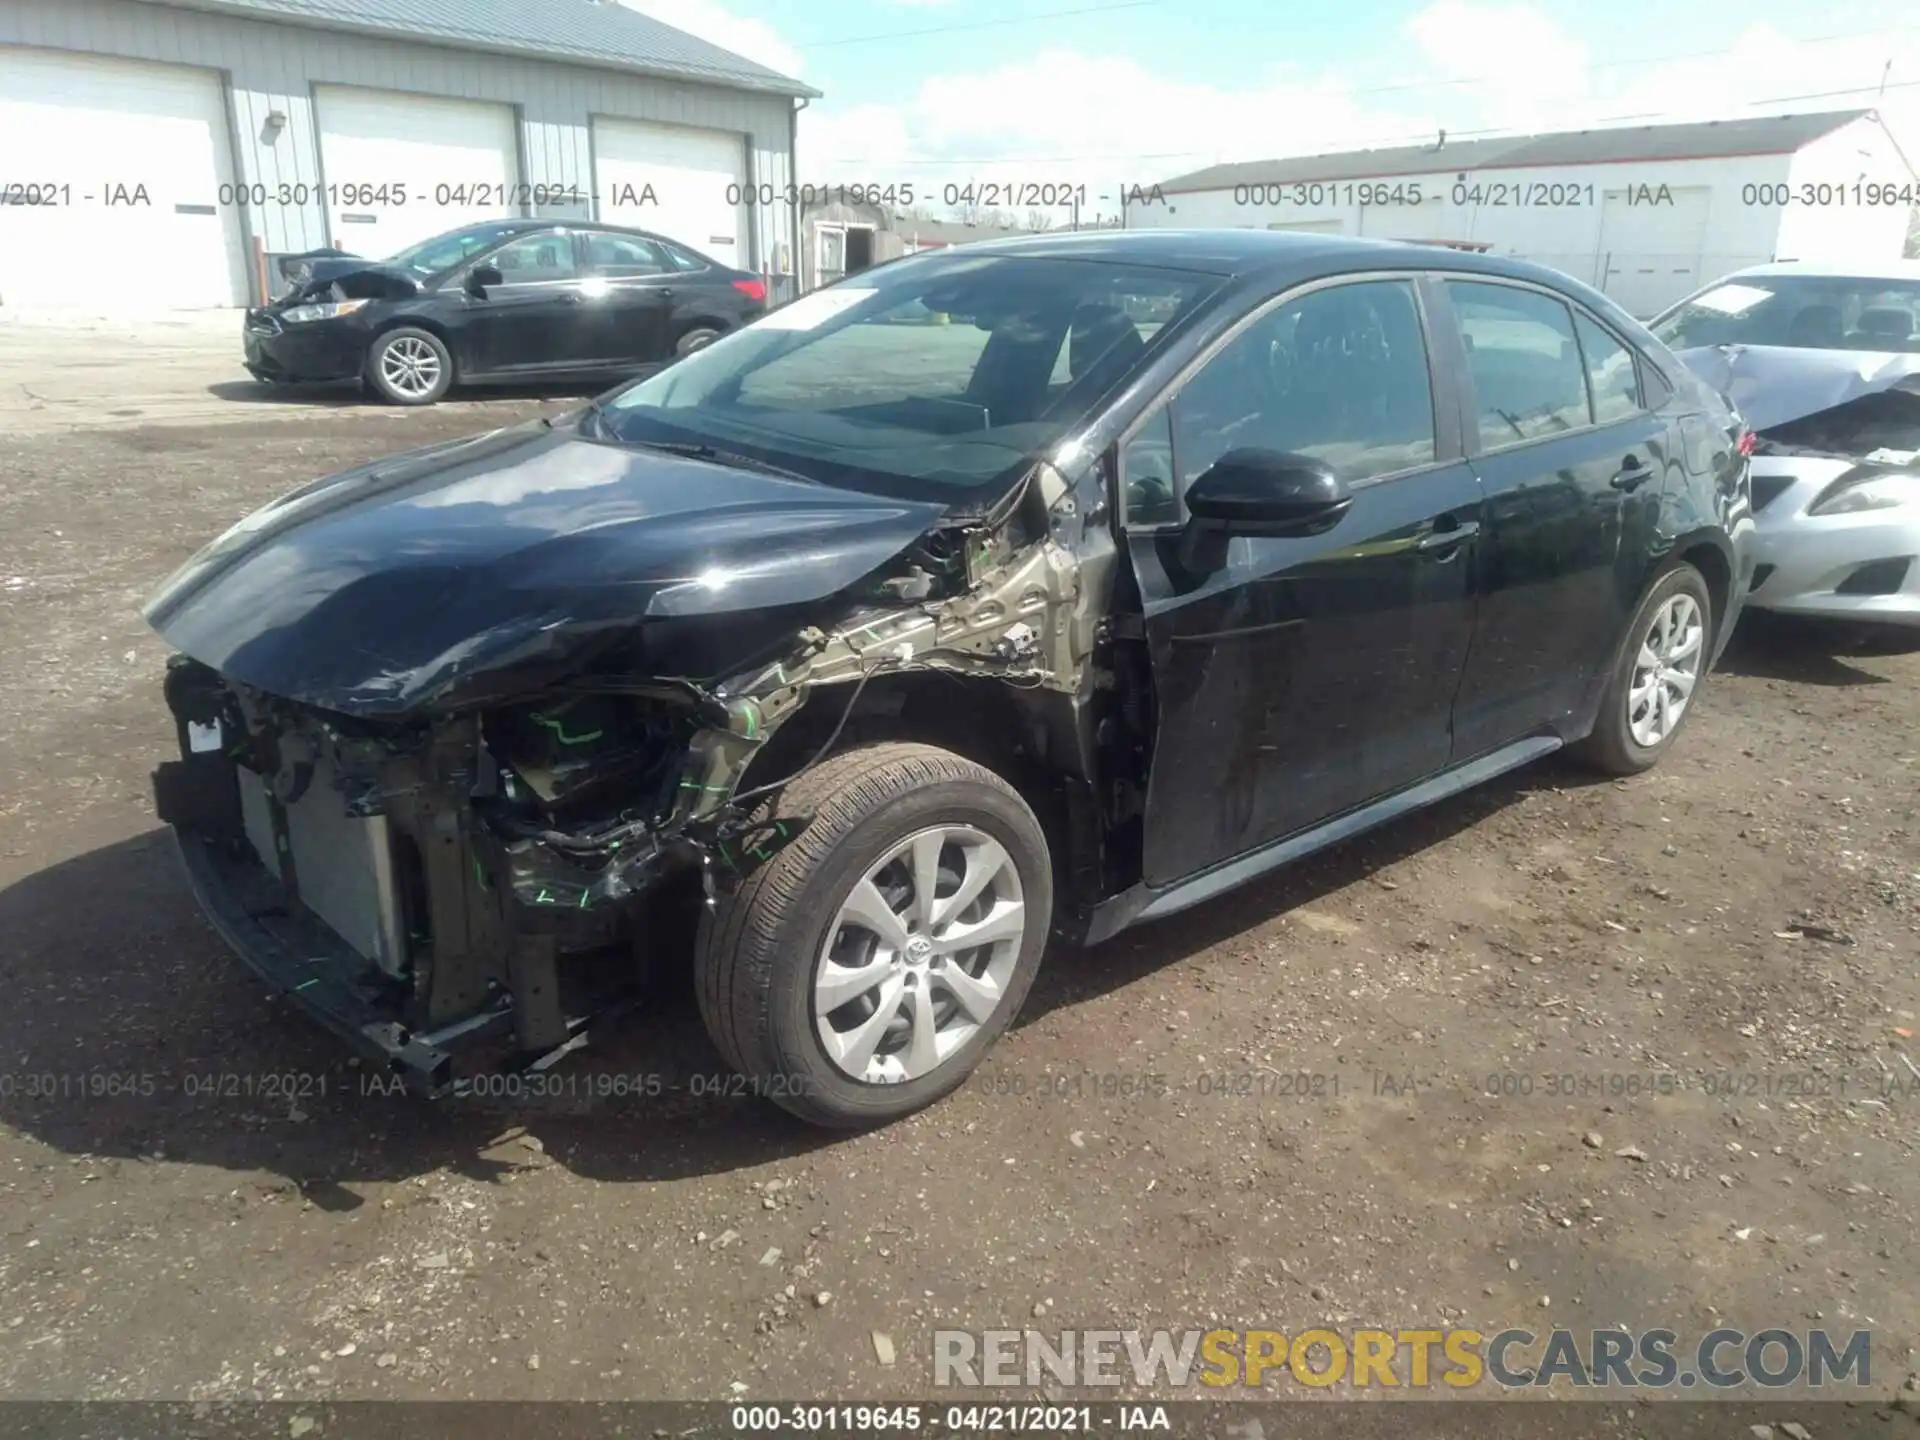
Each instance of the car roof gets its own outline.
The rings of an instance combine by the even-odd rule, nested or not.
[[[1449,270],[1544,283],[1563,289],[1586,289],[1570,276],[1523,260],[1420,243],[1313,233],[1221,228],[1201,230],[1113,230],[1052,232],[970,243],[945,253],[986,253],[1137,264],[1228,276],[1264,275],[1284,279],[1305,279],[1317,274],[1359,269]]]
[[[1920,259],[1889,259],[1869,262],[1805,261],[1798,260],[1780,261],[1750,267],[1730,273],[1713,283],[1717,285],[1745,278],[1794,275],[1815,278],[1920,281]]]

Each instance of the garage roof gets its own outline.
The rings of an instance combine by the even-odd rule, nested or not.
[[[1581,164],[1687,160],[1791,152],[1852,121],[1874,114],[1872,110],[1857,109],[1737,120],[1561,132],[1538,135],[1459,141],[1441,146],[1421,145],[1217,165],[1162,181],[1163,193],[1229,189],[1237,185],[1371,179],[1400,175]]]
[[[797,96],[818,97],[819,90],[667,25],[614,0],[164,0],[190,8],[245,14],[292,24],[429,41],[469,49],[570,60],[660,76]]]

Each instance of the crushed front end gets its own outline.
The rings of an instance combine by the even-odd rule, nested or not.
[[[395,723],[363,721],[275,699],[226,680],[199,662],[176,656],[165,682],[182,754],[155,772],[157,812],[177,833],[195,894],[223,938],[268,982],[367,1056],[432,1094],[449,1088],[470,1051],[476,1066],[545,1064],[579,1040],[589,1020],[625,1003],[640,972],[644,892],[700,856],[691,823],[671,833],[655,822],[674,808],[689,743],[705,708],[694,695],[564,697],[435,720]]]
[[[673,932],[672,907],[768,857],[806,828],[806,818],[773,820],[769,797],[828,750],[852,719],[873,720],[903,698],[888,685],[933,676],[988,685],[1008,706],[1009,741],[1091,780],[1088,764],[1070,759],[1100,682],[1095,664],[1113,550],[1057,475],[1044,464],[999,514],[933,529],[843,590],[798,604],[595,628],[564,656],[524,646],[501,672],[473,666],[392,713],[357,713],[269,692],[183,654],[171,660],[165,686],[181,753],[155,772],[157,811],[177,832],[195,893],[217,929],[255,971],[305,1011],[423,1092],[441,1093],[481,1069],[543,1067],[584,1041],[587,1025],[636,1000],[655,935]],[[963,732],[980,721],[953,689],[937,698]]]

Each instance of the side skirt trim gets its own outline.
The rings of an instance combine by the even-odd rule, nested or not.
[[[1561,737],[1548,735],[1521,740],[1440,773],[1413,786],[1161,889],[1140,884],[1098,905],[1088,919],[1081,943],[1094,945],[1141,921],[1161,918],[1198,905],[1274,869],[1408,813],[1450,797],[1563,747]]]

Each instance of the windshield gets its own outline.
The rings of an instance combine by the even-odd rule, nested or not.
[[[466,259],[499,243],[524,227],[523,222],[498,221],[478,224],[435,236],[403,249],[388,258],[386,263],[425,275],[435,274],[461,264]]]
[[[601,421],[616,438],[634,443],[695,443],[744,454],[830,483],[904,497],[960,501],[983,496],[1034,460],[1143,363],[1167,332],[1220,287],[1220,277],[1117,264],[952,252],[901,259],[802,297],[608,399]]]
[[[1691,298],[1652,324],[1653,333],[1672,349],[1734,344],[1907,353],[1920,353],[1920,282],[1867,278],[1761,275],[1734,278]]]

